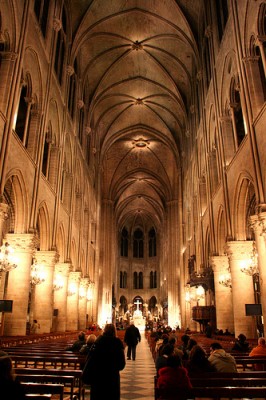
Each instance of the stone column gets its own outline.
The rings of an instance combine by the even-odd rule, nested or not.
[[[250,217],[251,226],[255,234],[255,238],[258,255],[258,268],[260,283],[260,291],[261,295],[260,295],[262,307],[263,320],[266,321],[266,267],[265,269],[266,263],[266,212],[261,212],[258,216],[256,215]]]
[[[229,257],[229,261],[232,281],[232,293],[234,316],[235,336],[237,337],[241,332],[248,338],[252,338],[254,335],[254,329],[252,321],[249,319],[252,317],[247,317],[245,313],[245,304],[254,304],[254,298],[253,281],[252,277],[242,272],[241,273],[241,268],[249,263],[252,255],[253,245],[253,241],[234,241],[230,242],[227,242],[227,253]]]
[[[54,309],[58,309],[58,315],[54,316],[53,321],[53,330],[57,332],[62,332],[66,331],[67,309],[67,301],[68,281],[69,273],[72,267],[71,263],[58,263],[55,265],[54,278]],[[55,286],[57,282],[57,287]]]
[[[168,297],[168,323],[172,328],[178,325],[181,326],[180,306],[179,297],[179,291],[180,269],[179,264],[180,244],[177,230],[178,222],[178,201],[167,202],[167,230],[168,246],[166,250],[166,256],[167,264],[165,266],[167,273]]]
[[[12,270],[8,274],[8,283],[6,295],[6,299],[13,300],[13,308],[12,313],[6,313],[5,316],[4,335],[9,336],[22,335],[26,335],[26,328],[28,312],[30,285],[30,270],[32,262],[32,257],[35,246],[35,238],[33,234],[6,234],[6,240],[14,250],[18,261],[18,267]]]
[[[3,230],[4,222],[7,218],[8,220],[8,213],[9,207],[8,205],[4,203],[0,203],[0,245],[2,245]],[[0,299],[2,299],[4,295],[5,275],[6,277],[5,273],[0,273]]]
[[[45,280],[40,284],[36,285],[33,289],[35,293],[34,299],[33,312],[33,318],[37,320],[40,326],[38,333],[50,333],[52,328],[53,308],[53,290],[54,268],[56,262],[58,258],[57,252],[53,251],[38,251],[35,253],[35,257],[37,264],[43,272]]]
[[[1,70],[0,91],[0,109],[3,110],[4,114],[5,114],[4,110],[8,104],[8,97],[10,94],[10,80],[12,80],[14,69],[15,62],[17,58],[17,54],[12,52],[8,52],[2,51],[1,54]]]
[[[81,272],[70,272],[69,277],[68,283],[67,304],[67,316],[66,329],[71,331],[72,330],[78,330],[78,317],[79,313],[78,309],[79,293],[79,287],[81,276]]]
[[[85,330],[87,321],[86,322],[87,306],[87,292],[89,284],[89,278],[81,278],[79,292],[79,308],[78,306],[79,312],[79,318],[78,320],[79,330]]]
[[[252,57],[247,57],[243,59],[243,60],[245,64],[248,78],[249,89],[249,93],[253,105],[253,109],[257,110],[254,116],[259,112],[264,102],[264,96],[263,87],[260,76],[259,56],[254,56]],[[264,54],[264,49],[263,52]]]
[[[227,328],[229,332],[234,332],[234,318],[233,314],[232,293],[231,287],[227,287],[219,283],[220,277],[224,275],[228,274],[229,261],[227,256],[214,256],[210,259],[214,275],[215,298],[216,314],[217,328],[224,330]]]

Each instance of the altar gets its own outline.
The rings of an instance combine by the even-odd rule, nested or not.
[[[139,308],[140,303],[138,300],[137,302],[133,304],[136,304],[137,308],[134,312],[133,315],[133,319],[132,317],[135,326],[141,331],[144,331],[145,329],[145,325],[146,321],[144,317],[143,316],[142,312]]]

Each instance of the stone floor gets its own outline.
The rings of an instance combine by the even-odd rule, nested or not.
[[[121,380],[121,396],[120,400],[154,400],[154,383],[155,367],[153,359],[146,339],[144,333],[142,333],[142,339],[137,347],[136,360],[126,360],[126,366],[124,370],[120,372]],[[89,400],[89,392],[86,391],[85,399]]]

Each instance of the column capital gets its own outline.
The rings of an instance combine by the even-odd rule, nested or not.
[[[79,271],[71,271],[69,274],[69,282],[78,283],[80,283],[81,275],[82,273]]]
[[[70,272],[72,268],[72,264],[68,263],[57,263],[55,266],[55,273],[62,274],[64,276],[68,277]]]
[[[9,213],[9,208],[8,204],[4,203],[0,203],[0,220],[3,221],[7,219],[9,214],[8,211]]]
[[[36,245],[38,241],[35,235],[33,234],[22,234],[24,233],[18,234],[11,234],[9,233],[5,235],[5,237],[6,241],[13,247],[15,251],[22,252],[27,252],[31,251],[33,252],[36,247]]]
[[[253,249],[253,241],[244,241],[240,240],[242,241],[231,241],[226,243],[225,249],[230,261],[233,260],[245,260],[243,259],[251,258]]]
[[[228,257],[227,255],[223,255],[221,256],[214,256],[210,257],[210,262],[214,273],[218,273],[226,271],[228,271],[229,263]]]
[[[37,261],[37,263],[53,266],[55,265],[59,258],[59,256],[57,252],[55,251],[36,251],[34,255]]]
[[[80,281],[80,286],[84,288],[88,288],[89,287],[90,279],[86,277],[87,278],[81,278]]]

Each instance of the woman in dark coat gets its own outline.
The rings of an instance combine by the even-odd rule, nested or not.
[[[90,400],[102,400],[106,399],[115,400],[120,400],[120,375],[119,371],[123,370],[125,366],[125,356],[123,343],[120,339],[116,337],[116,330],[114,324],[107,324],[102,335],[99,336],[95,342],[95,346],[92,357],[93,361],[92,363],[93,367],[93,374],[91,382]]]

